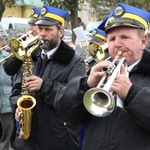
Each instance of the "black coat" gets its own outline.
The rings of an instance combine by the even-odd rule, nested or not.
[[[56,96],[68,84],[71,79],[77,76],[81,76],[86,74],[85,64],[83,60],[75,54],[74,50],[67,45],[62,41],[60,45],[57,50],[50,59],[47,60],[44,67],[44,71],[42,74],[40,73],[41,69],[40,67],[41,61],[41,49],[36,50],[32,56],[33,60],[33,66],[32,73],[37,76],[39,76],[43,79],[43,83],[40,91],[36,92],[34,96],[36,100],[36,105],[33,109],[32,123],[31,136],[26,142],[29,146],[25,150],[31,150],[29,149],[36,150],[79,150],[79,143],[78,139],[79,135],[79,126],[74,126],[70,124],[66,124],[64,120],[60,116],[54,108],[53,105],[54,100],[57,98]],[[17,99],[16,96],[20,95],[21,89],[21,82],[17,82],[13,89],[13,93],[10,99],[15,108]]]
[[[133,84],[125,100],[124,108],[123,109],[117,106],[113,112],[110,116],[101,118],[92,115],[84,108],[83,101],[83,97],[87,89],[84,88],[88,86],[83,85],[84,78],[79,77],[75,78],[69,83],[64,91],[65,94],[59,95],[59,99],[56,100],[54,104],[55,107],[60,113],[64,119],[76,125],[84,123],[85,127],[85,132],[83,146],[83,150],[150,150],[150,52],[145,50],[142,58],[138,65],[135,66],[130,73],[129,77]],[[65,92],[68,91],[68,93]]]

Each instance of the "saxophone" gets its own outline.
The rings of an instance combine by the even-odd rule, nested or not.
[[[32,46],[24,55],[21,55],[23,63],[22,68],[22,77],[21,96],[17,101],[17,106],[22,109],[21,110],[19,124],[19,137],[21,138],[28,139],[30,135],[31,130],[32,114],[32,110],[36,104],[36,101],[34,97],[32,95],[31,97],[31,92],[29,90],[25,85],[26,78],[30,76],[31,76],[32,72],[31,74],[32,64],[32,60],[31,55],[34,50],[41,45],[43,41],[42,40],[37,43],[37,44]],[[15,47],[17,49],[22,49],[22,51],[26,51],[25,50],[22,43],[16,44],[17,43],[15,39],[12,39],[10,42],[11,48]],[[30,42],[30,44],[32,40],[33,41],[37,40],[38,39],[34,37],[34,39],[31,39]],[[13,52],[13,49],[12,50]]]

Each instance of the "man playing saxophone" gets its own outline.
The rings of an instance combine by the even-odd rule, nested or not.
[[[79,140],[78,142],[79,134],[79,126],[75,126],[67,123],[63,120],[54,108],[53,103],[59,93],[60,93],[65,89],[67,84],[69,83],[71,79],[79,75],[79,76],[86,75],[85,63],[80,57],[76,55],[74,50],[65,43],[62,39],[64,35],[64,29],[65,21],[69,13],[65,10],[60,9],[46,5],[44,5],[41,11],[40,17],[36,23],[38,25],[39,35],[40,40],[44,41],[40,47],[38,47],[32,56],[32,75],[30,76],[27,75],[25,81],[23,82],[25,87],[30,91],[32,96],[36,99],[36,104],[32,110],[32,119],[30,136],[24,142],[25,148],[20,147],[21,150],[28,150],[32,149],[37,150],[79,150]],[[21,97],[22,90],[21,87],[22,81],[19,77],[13,88],[12,92],[13,92],[10,98],[11,103],[14,107],[15,115],[16,120],[20,121],[20,111],[21,111],[20,107],[16,105],[17,101],[17,97]]]

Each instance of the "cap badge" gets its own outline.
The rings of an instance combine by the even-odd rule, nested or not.
[[[34,14],[34,10],[32,8],[30,15],[32,16]]]
[[[113,16],[116,18],[121,17],[124,13],[124,9],[122,7],[118,6],[114,11]]]
[[[92,35],[95,35],[96,34],[96,30],[93,30]]]
[[[41,15],[47,14],[45,13],[47,12],[45,8],[42,8],[41,11]]]

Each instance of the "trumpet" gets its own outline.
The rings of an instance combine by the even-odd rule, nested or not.
[[[28,35],[33,33],[32,29],[31,31],[30,29],[29,31],[18,38],[16,39],[20,41],[20,42],[25,41],[24,38],[25,40],[28,36]]]
[[[124,57],[119,60],[118,58],[122,53],[123,52],[119,51],[118,52],[112,63],[113,63],[113,67],[111,68],[107,68],[106,73],[102,78],[96,88],[92,88],[85,93],[83,101],[84,105],[88,112],[95,116],[100,117],[105,117],[111,114],[114,110],[116,103],[115,105],[114,92],[113,94],[110,90],[110,88],[116,76],[119,72],[122,64],[125,63],[125,59]],[[109,79],[107,78],[110,77]]]
[[[31,30],[29,31],[25,34],[18,38],[17,39],[18,41],[23,42],[24,40],[23,39],[27,37],[29,33],[30,34],[33,32]],[[1,46],[0,51],[1,51],[10,46],[8,45],[6,45],[2,47]]]
[[[0,60],[0,63],[4,61],[5,60],[6,60],[12,56],[14,56],[15,55],[18,59],[23,60],[25,53],[26,53],[25,48],[26,48],[36,41],[38,39],[38,35],[26,41],[24,41],[20,42],[20,39],[17,39],[13,38],[9,41],[9,45],[11,49],[12,53],[7,56],[4,58]]]

